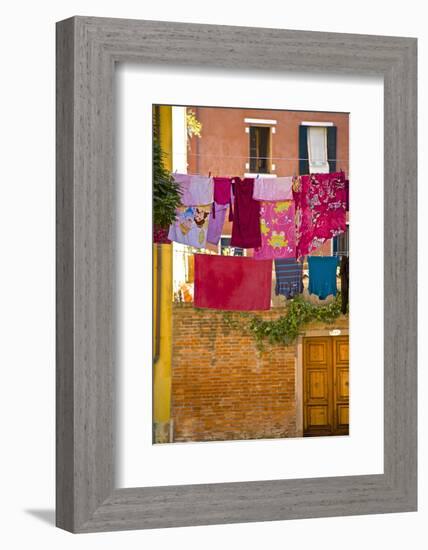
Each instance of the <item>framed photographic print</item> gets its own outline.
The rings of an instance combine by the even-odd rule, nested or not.
[[[349,184],[348,175],[349,113],[317,112],[154,105],[153,200],[155,253],[155,288],[154,319],[155,330],[153,395],[154,443],[281,438],[285,437],[349,435],[348,287],[349,283]],[[169,213],[168,228],[162,227],[167,183],[176,204]],[[170,129],[172,153],[164,152],[161,140]],[[172,255],[172,270],[162,269],[166,256]],[[170,157],[173,163],[170,173],[164,171]],[[172,290],[167,290],[167,304],[162,291],[172,283]],[[164,384],[165,369],[172,383]],[[169,369],[156,366],[168,361]],[[161,347],[166,339],[169,354]]]
[[[416,510],[416,39],[159,22],[75,17],[57,24],[57,526],[73,532],[84,532],[406,511]]]

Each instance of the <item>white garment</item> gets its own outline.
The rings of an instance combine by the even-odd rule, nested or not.
[[[179,183],[182,195],[181,201],[183,205],[188,206],[206,205],[213,203],[214,183],[212,177],[198,175],[180,174],[175,173],[173,176],[176,182]]]
[[[279,177],[273,178],[259,177],[254,180],[253,199],[261,201],[285,201],[293,199],[292,190],[292,176],[287,176],[285,177]]]
[[[327,160],[327,127],[308,127],[307,138],[309,165],[309,173],[329,173],[329,164]]]

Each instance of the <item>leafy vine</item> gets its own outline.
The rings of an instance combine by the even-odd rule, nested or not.
[[[267,320],[258,315],[246,313],[240,313],[238,318],[230,312],[223,312],[223,319],[226,330],[237,330],[251,333],[255,339],[259,349],[263,347],[266,341],[270,344],[282,344],[287,345],[293,343],[301,331],[303,325],[313,321],[321,321],[329,324],[334,322],[341,314],[341,296],[339,292],[334,300],[325,305],[314,305],[307,301],[302,296],[298,296],[288,302],[286,313],[278,318]]]

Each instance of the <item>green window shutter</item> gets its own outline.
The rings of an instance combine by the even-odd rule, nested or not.
[[[308,127],[301,125],[299,127],[299,175],[309,174],[309,161],[308,152],[307,137],[307,133]]]
[[[336,168],[337,162],[336,160],[337,156],[337,126],[327,126],[327,153],[329,165],[329,169],[330,173],[336,172]]]

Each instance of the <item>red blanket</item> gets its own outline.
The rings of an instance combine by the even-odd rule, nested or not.
[[[252,258],[199,254],[195,254],[195,263],[194,302],[195,307],[228,310],[265,310],[270,309],[272,272],[272,260],[256,260]]]

